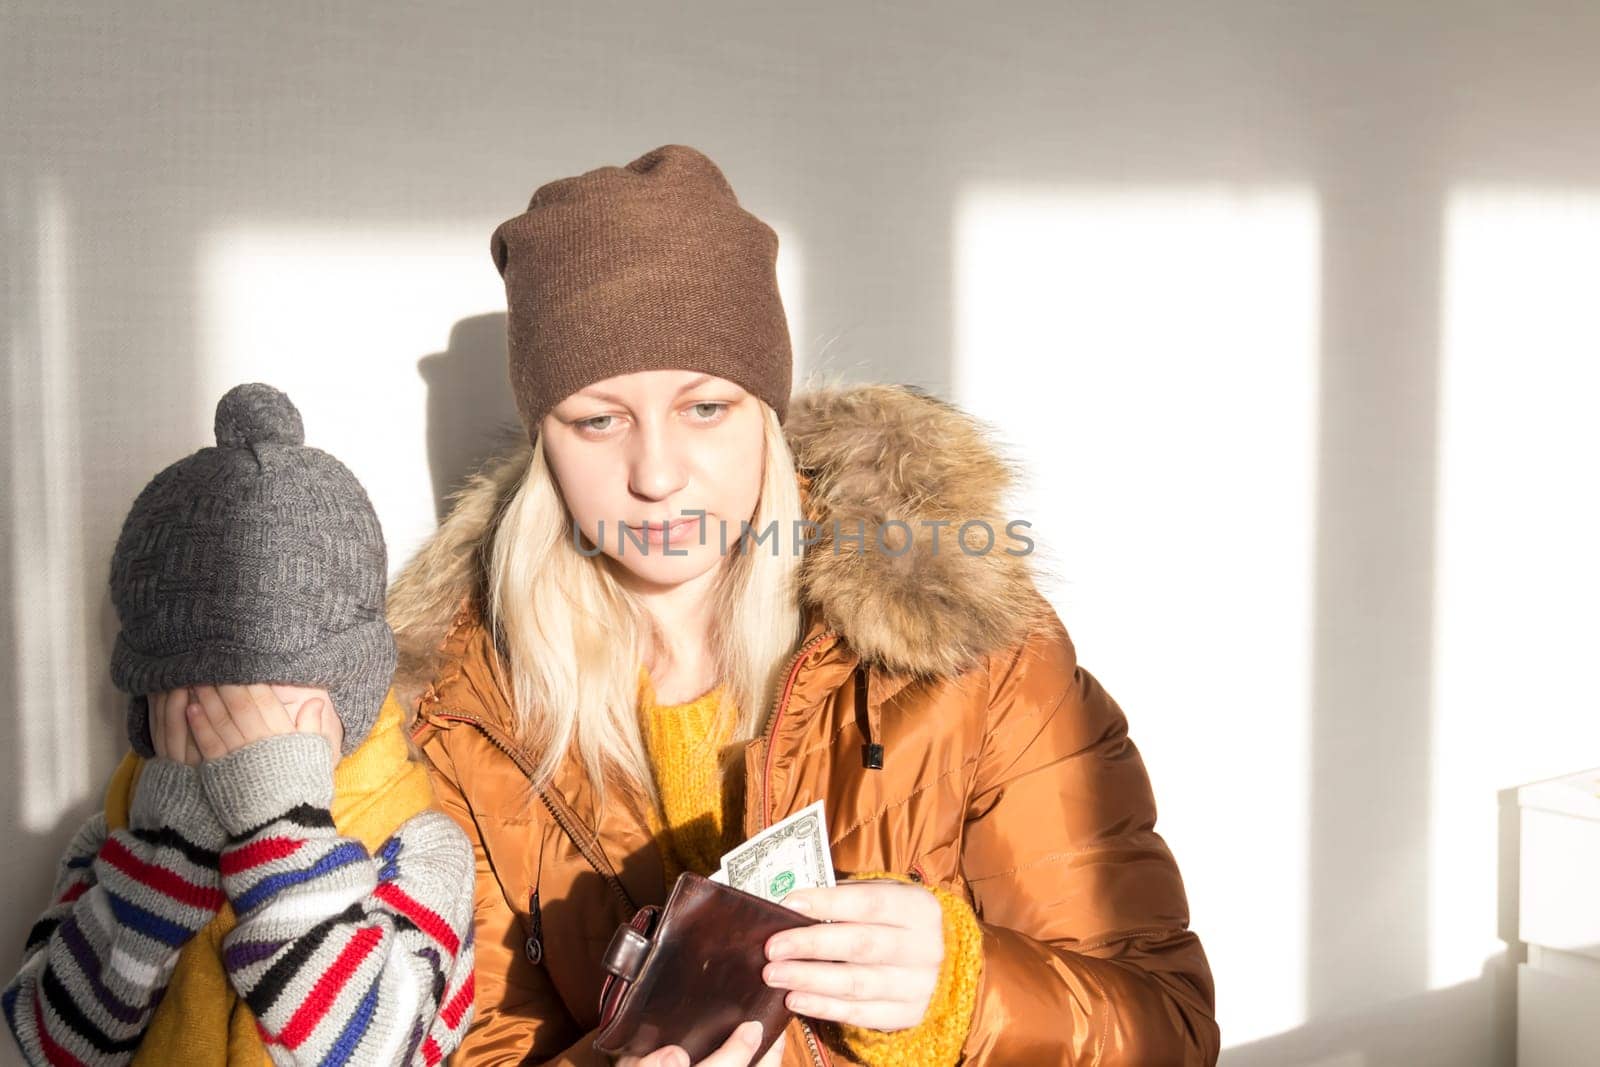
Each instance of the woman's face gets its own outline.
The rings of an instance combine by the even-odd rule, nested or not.
[[[743,523],[751,521],[757,504],[764,461],[761,401],[729,380],[693,371],[651,369],[606,378],[567,397],[544,418],[539,428],[547,458],[577,528],[644,588],[662,590],[705,575],[736,549]]]

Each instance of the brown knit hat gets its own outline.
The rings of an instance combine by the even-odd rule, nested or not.
[[[782,421],[788,405],[792,358],[787,322],[776,281],[777,236],[771,227],[741,207],[717,164],[692,147],[665,144],[623,167],[607,166],[542,185],[534,193],[525,212],[498,225],[491,238],[491,252],[507,288],[510,378],[521,418],[531,441],[548,411],[578,389],[612,376],[639,370],[681,369],[705,372],[733,381],[771,406]]]

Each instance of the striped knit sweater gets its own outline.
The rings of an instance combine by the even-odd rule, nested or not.
[[[333,826],[333,753],[319,735],[287,734],[261,740],[197,769],[159,758],[144,763],[128,815],[128,828],[108,831],[104,814],[95,814],[79,829],[61,862],[51,905],[28,936],[23,966],[0,998],[8,1024],[27,1058],[35,1064],[122,1064],[132,1060],[184,946],[229,903],[238,921],[221,945],[227,977],[251,1011],[271,1061],[281,1064],[408,1063],[435,1065],[456,1046],[470,1021],[473,997],[472,890],[475,872],[470,845],[450,816],[430,810],[406,820],[375,854]]]
[[[685,868],[707,876],[718,867],[721,855],[739,842],[743,781],[721,782],[717,759],[728,743],[737,710],[730,707],[720,721],[716,715],[721,685],[691,701],[673,705],[658,704],[647,673],[641,670],[639,708],[642,735],[655,773],[661,811],[651,813],[653,830],[660,846],[668,886]],[[818,1035],[836,1048],[843,1046],[854,1060],[875,1067],[942,1067],[958,1063],[969,1030],[982,964],[981,928],[965,896],[929,884],[942,909],[945,952],[936,986],[923,1020],[917,1026],[890,1032],[823,1021],[814,1023]],[[856,872],[851,878],[912,880],[896,872]]]

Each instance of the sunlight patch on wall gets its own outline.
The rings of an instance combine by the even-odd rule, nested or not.
[[[32,197],[31,214],[38,228],[34,234],[7,235],[32,242],[33,248],[12,248],[19,266],[26,256],[32,265],[19,270],[8,287],[10,362],[5,432],[8,438],[8,523],[11,528],[11,610],[14,623],[14,700],[21,734],[19,750],[14,754],[21,829],[33,834],[59,833],[59,823],[90,791],[88,726],[101,720],[90,700],[101,691],[90,682],[102,677],[103,665],[89,666],[88,643],[99,640],[86,613],[86,591],[93,576],[85,575],[82,506],[83,485],[80,362],[71,330],[71,222],[61,189],[44,181],[35,188],[7,190]]]
[[[1193,920],[1214,969],[1223,1037],[1229,1046],[1280,1032],[1305,1022],[1308,799],[1321,254],[1318,203],[1310,189],[1276,186],[1197,186],[1135,190],[992,185],[967,190],[956,214],[954,399],[994,426],[1030,475],[1011,512],[1034,523],[1045,589],[1072,633],[1084,667],[1105,683],[1126,713],[1157,793],[1158,823],[1185,875]],[[1243,764],[1251,773],[1218,775],[1217,767]]]
[[[808,335],[804,315],[804,295],[805,265],[798,237],[787,223],[767,218],[765,220],[779,235],[779,248],[776,264],[777,282],[791,340],[792,358],[792,382],[798,387],[815,361],[820,344]]]
[[[1600,701],[1593,677],[1600,634],[1600,504],[1595,475],[1600,454],[1600,333],[1600,194],[1575,191],[1466,187],[1451,192],[1445,222],[1435,603],[1430,862],[1430,984],[1437,988],[1480,977],[1487,959],[1506,951],[1497,926],[1498,899],[1514,886],[1516,857],[1498,855],[1498,791],[1600,765]]]
[[[504,287],[491,259],[484,225],[476,223],[417,230],[357,230],[236,227],[212,235],[199,258],[202,333],[196,394],[203,402],[192,414],[195,440],[210,440],[215,400],[230,387],[243,381],[264,381],[285,391],[302,411],[308,443],[330,452],[350,467],[366,488],[384,528],[392,575],[436,526],[429,472],[428,387],[417,366],[424,357],[449,352],[454,325],[466,318],[505,311]],[[507,380],[503,325],[456,361],[453,374]]]

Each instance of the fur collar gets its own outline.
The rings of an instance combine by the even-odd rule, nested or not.
[[[904,679],[953,675],[982,656],[1020,640],[1044,611],[1026,555],[1007,554],[1019,544],[1007,535],[1002,505],[1016,470],[989,441],[981,424],[957,407],[910,386],[871,384],[826,387],[792,397],[784,428],[802,483],[807,515],[820,526],[821,540],[810,548],[800,571],[801,597],[809,619],[837,632],[863,661]],[[524,440],[489,462],[453,495],[448,517],[392,584],[386,610],[401,652],[396,685],[413,694],[426,686],[435,672],[434,656],[465,598],[481,604],[487,554],[498,517],[527,467],[532,447]],[[912,530],[911,548],[898,556],[879,551],[872,538],[877,523],[903,519]],[[969,555],[955,541],[960,524],[975,519],[986,521],[995,533],[994,546],[985,554]],[[848,535],[864,522],[868,548],[858,552],[850,541],[835,553],[832,522]],[[944,520],[935,552],[932,520]],[[983,532],[974,530],[969,543],[979,544]]]

